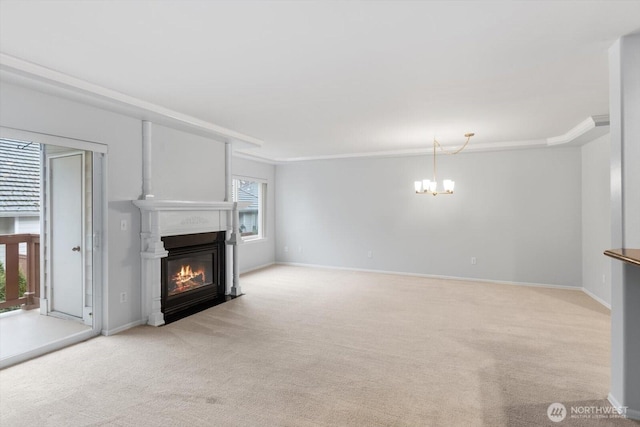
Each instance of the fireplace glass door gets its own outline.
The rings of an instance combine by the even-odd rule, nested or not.
[[[167,296],[170,297],[206,286],[213,284],[213,266],[212,253],[199,255],[191,255],[168,260],[167,269],[168,277]]]
[[[165,322],[168,323],[208,307],[225,297],[225,249],[224,244],[225,232],[215,232],[162,237],[165,248],[169,252],[167,257],[163,259],[161,266],[161,277],[162,287],[161,291],[162,307]]]

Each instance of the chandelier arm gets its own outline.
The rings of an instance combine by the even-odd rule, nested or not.
[[[450,152],[444,149],[440,143],[434,138],[434,145],[438,144],[437,145],[443,153],[450,155],[454,155],[459,153],[466,148],[473,134],[470,134],[467,138],[466,142],[463,145],[463,146],[458,149],[454,151]]]

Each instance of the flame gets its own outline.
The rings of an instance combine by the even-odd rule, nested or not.
[[[199,287],[206,283],[205,270],[204,268],[194,269],[189,265],[182,265],[179,271],[171,277],[174,287],[170,293],[173,294],[185,291],[194,288]]]

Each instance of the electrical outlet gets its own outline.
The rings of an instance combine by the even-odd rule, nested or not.
[[[302,246],[299,246],[298,248],[298,252],[301,253],[303,252],[303,250]]]
[[[288,246],[284,246],[284,252],[287,253],[288,253],[289,249]]]
[[[127,302],[127,294],[126,292],[122,292],[120,295],[120,303],[124,303]]]
[[[606,276],[604,273],[602,276],[602,284],[606,284]]]
[[[373,254],[371,250],[369,250],[367,254],[368,259],[369,258],[372,258]]]
[[[477,264],[477,260],[476,257],[471,257],[471,263],[472,265],[476,265]]]
[[[126,219],[122,219],[120,223],[120,227],[121,231],[126,231],[128,228],[128,223]]]

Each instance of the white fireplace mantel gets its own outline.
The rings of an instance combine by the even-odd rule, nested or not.
[[[229,225],[226,213],[234,209],[234,202],[207,202],[156,200],[151,199],[147,200],[136,200],[132,202],[141,210],[143,216],[141,226],[142,233],[146,232],[163,236],[227,230]]]
[[[164,316],[161,310],[161,259],[168,256],[161,237],[176,235],[223,231],[227,233],[226,243],[234,247],[242,240],[238,238],[237,222],[238,209],[250,205],[245,202],[218,202],[177,201],[148,199],[132,201],[141,210],[142,308],[142,315],[149,325],[159,326],[164,324]],[[237,253],[234,249],[234,260],[227,258],[227,271],[233,271],[233,284],[238,290],[237,263],[235,257]],[[229,268],[232,261],[234,268]]]
[[[142,210],[155,211],[165,211],[214,210],[232,210],[233,208],[234,202],[215,201],[188,201],[160,200],[150,199],[148,200],[135,200],[132,202]]]

